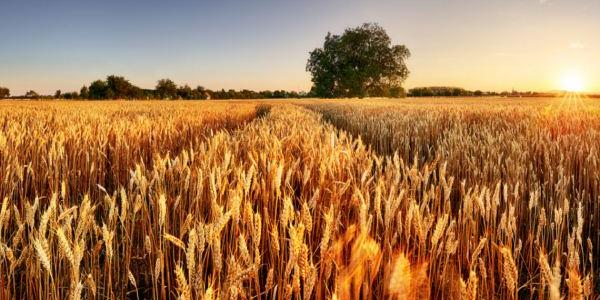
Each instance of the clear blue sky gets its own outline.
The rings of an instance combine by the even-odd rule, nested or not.
[[[309,50],[321,45],[326,32],[341,32],[344,28],[370,21],[378,22],[387,30],[395,43],[407,45],[413,54],[408,63],[412,73],[406,86],[429,85],[452,85],[493,90],[522,89],[544,90],[555,89],[563,74],[576,72],[584,78],[588,89],[600,91],[600,0],[473,0],[357,1],[353,0],[253,1],[174,1],[0,0],[0,86],[8,86],[15,95],[31,89],[44,93],[77,90],[83,85],[110,74],[123,75],[140,87],[151,88],[159,78],[168,77],[181,84],[200,85],[213,89],[229,88],[309,90],[311,77],[304,71]]]

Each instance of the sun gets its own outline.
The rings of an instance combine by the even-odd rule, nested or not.
[[[564,74],[561,80],[561,89],[562,89],[568,92],[582,92],[584,88],[584,82],[583,78],[580,73],[576,72],[570,72]]]

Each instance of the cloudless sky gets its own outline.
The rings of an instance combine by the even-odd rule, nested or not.
[[[0,86],[9,87],[14,95],[33,89],[42,93],[52,93],[56,90],[73,91],[94,80],[113,74],[125,76],[138,86],[151,89],[159,79],[169,77],[179,84],[202,85],[208,88],[310,90],[310,77],[305,68],[308,52],[321,45],[327,32],[337,33],[365,22],[377,22],[387,30],[394,43],[406,45],[413,53],[408,63],[411,74],[405,86],[448,85],[487,90],[558,90],[564,74],[577,73],[582,77],[587,90],[600,91],[600,0],[423,0],[407,1],[309,0],[295,1],[289,0],[187,1],[115,0],[94,1],[82,0],[0,0]]]

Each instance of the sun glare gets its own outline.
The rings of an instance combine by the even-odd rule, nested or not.
[[[564,74],[561,80],[561,88],[566,91],[571,92],[579,92],[583,91],[584,87],[584,82],[582,76],[577,72],[572,72]]]

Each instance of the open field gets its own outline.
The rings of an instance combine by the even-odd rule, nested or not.
[[[570,97],[546,99],[454,99],[114,102],[0,102],[0,279],[0,291],[5,297],[21,299],[139,298],[228,299],[284,298],[305,299],[422,299],[426,298],[465,299],[561,298],[594,299],[600,295],[600,268],[596,258],[600,256],[600,104],[593,100]]]

